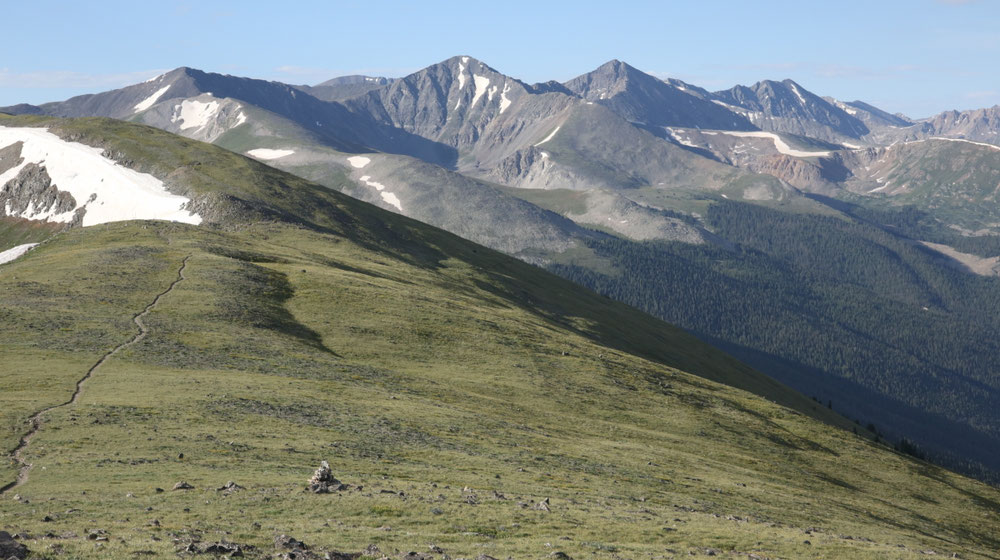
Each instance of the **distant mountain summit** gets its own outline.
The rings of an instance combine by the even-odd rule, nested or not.
[[[298,86],[299,89],[325,101],[340,101],[361,95],[376,88],[390,84],[396,80],[393,78],[367,76],[363,75],[351,75],[334,78],[313,86]]]
[[[589,102],[597,103],[607,107],[632,122],[653,127],[681,127],[738,130],[754,130],[758,129],[746,117],[698,95],[696,90],[677,80],[665,81],[645,73],[619,60],[611,60],[593,71],[573,79],[564,84],[566,88]]]
[[[765,80],[748,87],[739,85],[727,90],[715,92],[713,97],[736,111],[742,111],[748,119],[761,129],[776,132],[783,132],[836,142],[845,138],[859,139],[870,132],[867,126],[859,119],[804,88],[789,78],[780,82]]]

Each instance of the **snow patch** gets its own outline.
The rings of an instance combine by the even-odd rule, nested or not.
[[[200,216],[184,209],[191,199],[170,193],[156,177],[127,168],[104,156],[102,149],[64,140],[42,128],[10,128],[0,126],[0,146],[6,146],[19,141],[23,142],[22,153],[23,163],[0,176],[0,184],[4,184],[19,173],[29,162],[43,165],[56,188],[73,196],[79,207],[87,209],[81,224],[85,227],[104,223],[137,219],[150,219],[174,221],[198,225],[203,220]],[[38,212],[32,207],[17,216],[29,219],[63,223],[72,222],[77,209],[59,214]],[[6,206],[4,213],[9,215],[10,207]]]
[[[804,105],[808,102],[806,100],[795,84],[791,84],[791,88],[794,93],[802,104]]]
[[[35,243],[30,243],[28,244],[20,245],[4,251],[0,253],[0,264],[5,264],[13,261],[26,253],[39,244]]]
[[[464,63],[468,63],[469,59],[469,57],[467,56],[463,56],[462,58],[462,62]]]
[[[154,93],[149,97],[134,106],[135,112],[143,111],[148,109],[161,97],[170,89],[171,85],[167,85]]]
[[[512,104],[511,100],[507,98],[506,94],[510,91],[510,85],[506,83],[503,90],[501,93],[500,108],[499,113],[501,114]]]
[[[385,190],[386,186],[376,181],[372,181],[370,176],[364,175],[359,179],[368,186],[372,187],[379,191],[382,198],[385,202],[397,208],[402,213],[402,209],[400,201],[397,196],[393,193]]]
[[[247,118],[246,114],[241,111],[237,114],[237,119],[235,124],[234,127],[239,126],[246,123],[248,119]]]
[[[539,146],[551,140],[561,128],[561,125],[555,128],[546,138],[539,142],[533,145],[535,146]]]
[[[489,78],[473,74],[473,76],[475,87],[475,92],[470,107],[475,105],[478,100],[486,91],[490,82]]]
[[[719,133],[732,136],[743,137],[766,138],[772,140],[778,152],[795,157],[826,157],[830,156],[832,152],[828,151],[820,151],[812,152],[793,149],[779,136],[775,133],[758,131],[747,132],[737,131],[719,131]]]
[[[258,159],[269,160],[277,159],[291,155],[295,153],[294,150],[284,149],[272,149],[260,148],[247,151],[246,154]]]
[[[995,145],[981,142],[977,142],[963,139],[940,137],[932,137],[931,140],[937,140],[966,143],[980,146],[989,148],[995,150],[1000,150],[1000,146]]]
[[[689,137],[683,137],[680,135],[681,129],[675,129],[671,127],[663,127],[671,136],[675,141],[682,145],[695,148],[698,148],[699,146],[691,141]]]
[[[389,192],[382,192],[381,195],[384,201],[391,205],[395,206],[402,213],[401,203],[397,196],[393,193]]]
[[[371,161],[370,158],[362,156],[353,156],[346,159],[354,168],[361,169],[368,165]]]
[[[863,149],[863,147],[859,145],[854,144],[845,142],[842,142],[841,145],[847,148],[857,150]]]
[[[217,112],[220,107],[220,103],[216,101],[205,102],[192,99],[188,99],[183,101],[180,105],[175,106],[174,114],[170,121],[174,123],[181,122],[180,129],[185,130],[193,128],[202,128],[206,126]]]
[[[466,80],[464,73],[465,68],[464,64],[460,63],[458,72],[459,88],[460,92],[464,87]]]

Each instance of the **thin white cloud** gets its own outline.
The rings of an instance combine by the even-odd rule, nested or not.
[[[273,69],[275,79],[296,83],[319,83],[337,77],[348,75],[361,75],[385,77],[398,77],[407,75],[417,70],[413,68],[391,68],[387,67],[373,68],[338,69],[299,66],[291,65],[283,65]]]
[[[995,98],[1000,97],[1000,93],[996,90],[984,90],[982,91],[974,91],[968,92],[964,94],[964,98],[969,99],[980,99]]]
[[[3,67],[0,71],[0,87],[14,89],[29,89],[62,88],[103,90],[118,88],[141,82],[161,74],[168,70],[158,69],[119,73],[89,73],[67,70],[59,70],[28,72],[16,72]]]

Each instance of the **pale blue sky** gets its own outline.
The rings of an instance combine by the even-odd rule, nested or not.
[[[473,55],[500,71],[528,82],[570,79],[616,57],[654,75],[676,77],[712,90],[768,79],[792,78],[817,94],[868,102],[918,119],[945,110],[991,106],[1000,103],[1000,0],[883,0],[820,2],[703,0],[688,2],[622,0],[561,2],[549,1],[287,1],[73,1],[36,0],[3,5],[4,30],[0,43],[0,106],[21,102],[40,103],[132,84],[178,66],[293,83],[314,83],[346,73],[401,76],[457,54]]]

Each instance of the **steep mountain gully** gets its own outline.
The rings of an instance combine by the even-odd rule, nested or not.
[[[141,341],[150,332],[143,320],[159,303],[163,297],[167,296],[179,283],[186,279],[184,274],[190,255],[184,258],[178,271],[177,278],[170,284],[166,290],[160,293],[140,312],[133,316],[133,321],[140,331],[129,340],[115,347],[98,360],[77,382],[70,399],[62,403],[44,408],[33,415],[29,420],[30,428],[21,438],[18,444],[11,453],[11,457],[20,465],[17,479],[0,487],[0,496],[18,487],[27,482],[32,465],[23,458],[23,454],[33,438],[37,435],[41,428],[44,415],[53,410],[73,405],[78,401],[84,385],[103,364],[118,352]]]

